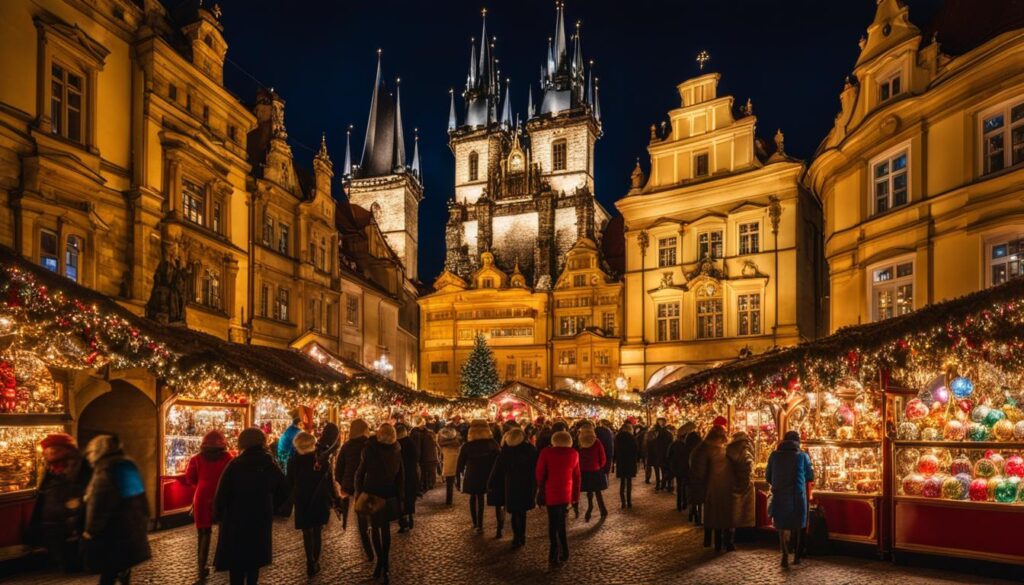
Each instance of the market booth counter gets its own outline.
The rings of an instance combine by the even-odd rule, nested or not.
[[[931,384],[916,394],[894,396],[897,439],[893,442],[894,480],[894,551],[924,553],[1018,564],[1024,564],[1024,540],[1015,536],[1015,531],[1024,525],[1024,416],[1018,404],[1019,397],[1003,387],[980,383],[978,389],[970,377],[948,376]]]
[[[778,443],[779,411],[765,406],[758,408],[740,408],[730,405],[727,412],[730,434],[740,431],[745,431],[750,438],[754,451],[754,467],[752,473],[756,499],[756,528],[774,529],[767,510],[770,485],[764,480],[768,457]]]

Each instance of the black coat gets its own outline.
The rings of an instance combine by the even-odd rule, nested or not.
[[[329,460],[319,457],[316,452],[301,454],[296,453],[289,459],[287,473],[288,483],[291,487],[294,501],[294,521],[296,530],[326,525],[329,519],[333,487],[330,472]]]
[[[94,573],[121,572],[149,559],[151,555],[148,538],[148,505],[141,476],[136,465],[119,450],[108,453],[97,461],[85,496],[86,504],[85,532],[90,536],[84,541],[86,566]]]
[[[402,514],[415,514],[415,506],[419,488],[419,468],[420,454],[416,439],[410,435],[398,440],[401,452],[404,476],[404,496],[402,504]]]
[[[83,457],[78,456],[69,460],[66,471],[57,473],[47,470],[37,490],[36,499],[30,522],[30,543],[50,548],[66,541],[78,538],[84,529],[85,509],[83,502],[84,495],[92,475],[92,469]],[[61,551],[50,551],[58,555]]]
[[[637,463],[639,451],[637,440],[635,436],[631,433],[626,431],[619,431],[615,437],[614,446],[614,454],[616,470],[616,477],[621,478],[631,478],[636,476],[638,464]]]
[[[404,469],[401,450],[398,443],[383,444],[374,437],[367,440],[363,450],[361,462],[355,474],[355,493],[365,492],[386,499],[386,505],[380,513],[371,518],[372,523],[379,526],[396,519],[401,512],[401,506],[404,496]]]
[[[536,447],[539,452],[545,448],[550,446],[553,433],[550,428],[543,428],[537,433],[536,438]]]
[[[595,430],[596,438],[601,442],[606,454],[607,461],[605,469],[603,471],[607,474],[610,470],[614,461],[615,441],[614,432],[609,428],[600,424]]]
[[[289,485],[286,477],[268,451],[257,446],[246,450],[228,463],[220,479],[214,500],[214,518],[219,526],[218,540],[215,557],[215,566],[218,571],[253,568],[269,565],[272,561],[272,533],[274,513],[289,496]]]
[[[355,493],[355,475],[361,461],[363,449],[365,448],[368,438],[363,436],[350,439],[343,444],[339,451],[335,464],[335,478],[342,490],[350,496]]]
[[[432,465],[436,466],[440,459],[438,449],[436,433],[424,426],[414,428],[410,431],[410,435],[414,440],[417,446],[419,454],[419,463],[426,467]]]
[[[536,500],[536,470],[537,450],[533,445],[525,441],[516,446],[504,445],[497,456],[489,481],[488,500],[499,498],[509,513],[522,512],[534,509]]]
[[[464,444],[460,450],[457,467],[457,475],[463,475],[462,484],[462,493],[473,494],[486,494],[488,480],[499,451],[498,443],[491,438],[474,440]]]
[[[660,467],[664,465],[668,449],[672,441],[672,435],[664,428],[659,426],[655,426],[648,432],[648,436],[645,439],[645,460],[648,465]]]
[[[681,440],[678,439],[673,442],[668,451],[667,462],[673,476],[677,478],[681,478],[685,481],[688,478],[690,465],[689,461],[692,451],[701,440],[700,435],[695,432],[690,432]]]

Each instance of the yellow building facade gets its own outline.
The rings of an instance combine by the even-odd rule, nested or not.
[[[776,134],[773,154],[755,135],[757,120],[748,101],[737,118],[732,96],[718,96],[719,73],[706,73],[679,84],[680,107],[669,112],[669,123],[651,129],[649,178],[645,178],[638,163],[633,175],[633,189],[616,203],[625,221],[625,326],[620,366],[631,388],[651,388],[691,372],[776,346],[791,345],[817,335],[821,274],[819,210],[817,201],[800,183],[806,166],[785,154],[782,132]]]
[[[1024,33],[1020,28],[961,41],[954,26],[965,21],[986,22],[985,14],[940,14],[947,26],[933,31],[930,38],[910,21],[907,7],[894,0],[882,0],[862,42],[860,55],[840,97],[841,111],[808,172],[807,181],[823,202],[825,253],[829,268],[831,329],[888,318],[1020,276],[1024,249],[1024,204],[1021,197],[1024,180]],[[998,30],[1003,23],[987,18],[987,27]]]

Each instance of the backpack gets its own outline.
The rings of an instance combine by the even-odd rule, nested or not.
[[[805,536],[802,542],[805,554],[813,556],[822,556],[830,553],[830,544],[828,534],[827,522],[824,511],[820,506],[812,506],[808,512],[808,524]]]

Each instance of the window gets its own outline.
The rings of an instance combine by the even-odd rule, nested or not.
[[[559,352],[558,362],[560,366],[576,365],[576,350],[563,350]]]
[[[346,323],[349,325],[359,325],[359,297],[349,294],[346,297]]]
[[[741,255],[750,254],[755,254],[760,252],[760,222],[751,222],[749,223],[743,223],[739,225],[739,252]]]
[[[277,294],[274,307],[274,318],[283,321],[288,321],[289,319],[288,309],[289,305],[289,291],[282,287],[277,288]]]
[[[660,342],[667,341],[678,341],[680,338],[680,302],[670,302],[668,303],[659,303],[657,306],[656,317],[657,321],[656,326],[656,340]]]
[[[522,360],[520,366],[521,374],[523,378],[530,378],[534,377],[534,362],[531,360]]]
[[[614,335],[615,331],[615,327],[616,317],[614,312],[603,312],[602,315],[602,328],[605,333],[610,335]]]
[[[1019,164],[1024,161],[1024,101],[1009,107],[983,119],[982,126],[984,153],[984,174],[1000,171],[1005,168]]]
[[[882,213],[892,208],[906,204],[908,199],[908,176],[907,172],[908,152],[904,150],[896,154],[885,158],[873,165],[874,198],[875,214]]]
[[[723,336],[723,317],[722,313],[723,305],[721,298],[706,298],[697,300],[697,336],[699,339],[718,338]]]
[[[205,105],[204,105],[202,109],[202,117],[204,124],[208,125],[209,124],[210,114],[209,106]]]
[[[563,316],[559,318],[559,336],[572,336],[585,330],[589,325],[589,317],[584,315],[578,315],[574,316]]]
[[[990,265],[991,285],[998,285],[1022,275],[1022,259],[1024,259],[1024,237],[1011,240],[991,245]]]
[[[908,313],[913,310],[913,261],[904,261],[877,267],[871,271],[871,287],[873,319],[877,321]]]
[[[738,335],[757,335],[761,333],[761,308],[760,304],[761,296],[758,292],[753,294],[742,294],[737,297],[737,308],[738,330]]]
[[[707,259],[721,259],[723,256],[723,233],[720,229],[715,231],[705,232],[698,234],[698,246],[699,260]]]
[[[887,78],[879,84],[879,100],[883,102],[901,93],[902,89],[901,84],[901,74],[897,73]]]
[[[494,282],[493,278],[489,277],[488,277],[481,279],[481,288],[494,288]]]
[[[67,278],[80,283],[80,261],[82,249],[82,241],[80,237],[73,235],[69,235],[66,240],[64,273]]]
[[[188,220],[199,225],[205,225],[205,194],[201,186],[188,180],[183,180],[182,187],[182,200],[183,216]]]
[[[566,170],[567,166],[567,143],[565,139],[553,141],[552,148],[552,170],[555,171]]]
[[[280,253],[287,255],[289,252],[289,227],[287,224],[281,223],[278,230],[278,241],[277,248]]]
[[[59,241],[56,233],[48,230],[41,230],[40,235],[40,264],[45,268],[53,272],[58,272],[59,268],[58,255]]]
[[[337,302],[328,302],[326,309],[326,313],[327,331],[329,335],[336,335],[337,333],[336,319],[337,311]]]
[[[191,112],[192,106],[192,94],[187,92],[186,97],[186,109],[190,112]]]
[[[319,331],[321,330],[321,320],[323,303],[321,299],[309,299],[307,316],[306,317],[306,325],[308,329]]]
[[[264,317],[268,317],[268,310],[270,294],[269,287],[267,284],[262,284],[261,286],[259,303],[260,301],[260,316]]]
[[[265,214],[264,218],[262,244],[269,246],[274,242],[274,223],[273,219],[269,214]]]
[[[168,90],[168,94],[169,100],[173,102],[177,102],[177,89],[176,85],[172,83],[173,84],[169,84]]]
[[[677,261],[677,237],[669,237],[667,238],[662,238],[658,240],[658,267],[664,267],[676,266]]]
[[[573,275],[573,287],[585,287],[587,284],[587,280],[586,275],[581,274],[579,275]]]
[[[431,374],[436,375],[448,375],[449,371],[449,362],[445,361],[435,361],[431,363]]]
[[[221,309],[220,279],[213,271],[205,270],[202,277],[199,302],[203,305],[216,309]]]
[[[708,176],[709,172],[709,153],[701,153],[694,156],[694,177],[696,178]]]
[[[315,260],[314,263],[317,268],[322,271],[326,270],[326,238],[321,238],[319,247],[318,249],[314,243],[314,256]]]
[[[606,366],[610,364],[610,359],[608,350],[598,350],[594,352],[594,360],[596,364],[602,366]]]
[[[474,151],[469,154],[468,161],[468,165],[469,181],[477,181],[479,177],[479,156],[477,152]]]
[[[220,201],[217,201],[213,203],[211,214],[211,226],[213,230],[219,234],[222,233],[222,205]]]
[[[516,377],[516,362],[511,362],[506,365],[505,380],[514,380]]]
[[[233,142],[237,142],[237,127],[234,125],[228,125],[228,138]]]
[[[79,143],[83,142],[84,105],[83,100],[84,90],[83,75],[68,70],[54,62],[51,66],[51,104],[50,113],[53,133]]]

